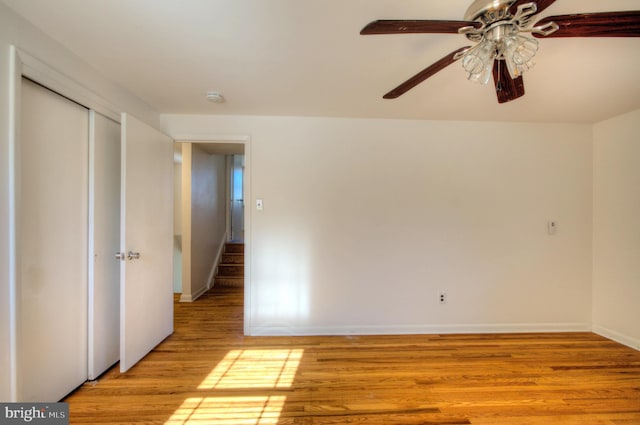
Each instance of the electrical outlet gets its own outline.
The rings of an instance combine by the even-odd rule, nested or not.
[[[447,296],[446,292],[440,292],[439,295],[439,303],[442,304],[446,304],[447,302]]]

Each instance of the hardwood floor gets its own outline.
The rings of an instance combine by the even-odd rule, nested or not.
[[[314,337],[246,337],[242,335],[242,287],[217,287],[193,303],[175,304],[175,333],[125,375],[113,368],[96,382],[86,384],[67,398],[72,424],[117,424],[130,423],[238,425],[287,424],[413,424],[536,425],[549,424],[578,425],[623,425],[640,424],[640,353],[591,333],[549,334],[457,335]]]

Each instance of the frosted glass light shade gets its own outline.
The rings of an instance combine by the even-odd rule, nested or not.
[[[533,38],[520,35],[512,35],[505,38],[502,43],[502,48],[501,52],[506,62],[510,76],[515,79],[534,66],[532,60],[536,54],[539,46],[538,41]]]
[[[485,40],[464,54],[462,61],[463,68],[469,73],[469,80],[483,84],[487,84],[492,74],[493,64],[497,54],[495,43]]]

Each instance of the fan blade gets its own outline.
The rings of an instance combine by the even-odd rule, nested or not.
[[[525,92],[524,84],[522,76],[512,80],[507,67],[503,60],[496,60],[494,63],[493,74],[498,102],[502,104],[524,96]]]
[[[542,12],[554,3],[555,3],[556,0],[536,0],[538,1],[533,1],[536,3],[537,7],[537,12],[535,13],[540,13]],[[519,5],[529,3],[533,0],[518,0],[511,6],[510,11],[510,13],[514,15]]]
[[[450,33],[457,34],[459,29],[463,27],[472,26],[477,28],[481,25],[477,22],[461,21],[433,20],[378,20],[370,23],[361,30],[360,35],[383,34],[421,33]]]
[[[455,56],[459,53],[471,47],[467,46],[459,49],[444,57],[430,66],[409,79],[383,96],[384,99],[394,99],[402,95],[422,82],[453,63],[457,60]]]
[[[551,22],[555,22],[560,28],[546,37],[640,37],[640,11],[624,11],[622,12],[609,12],[565,15],[551,16],[545,18],[538,22],[535,26],[539,26]],[[542,37],[544,36],[533,33],[537,37]]]

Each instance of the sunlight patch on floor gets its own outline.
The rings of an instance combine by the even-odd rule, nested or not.
[[[285,402],[286,396],[241,396],[237,397],[196,397],[186,399],[164,425],[187,425],[191,424],[210,425],[276,425]]]
[[[214,425],[276,425],[286,400],[286,396],[266,395],[231,396],[217,397],[211,395],[211,391],[233,389],[254,392],[262,390],[285,389],[291,387],[304,352],[304,349],[255,349],[251,350],[231,350],[216,366],[200,384],[197,389],[203,391],[208,391],[207,396],[187,398],[164,425],[185,425],[189,424]]]
[[[303,349],[267,349],[265,350],[232,350],[225,357],[198,386],[200,390],[206,389],[259,388],[289,388],[292,384],[304,351]]]

